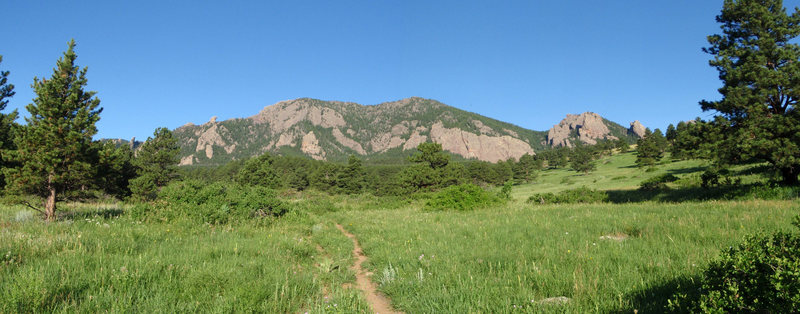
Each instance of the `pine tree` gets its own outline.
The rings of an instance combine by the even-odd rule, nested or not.
[[[419,144],[417,148],[418,152],[409,158],[410,162],[421,163],[426,163],[433,169],[438,169],[443,167],[447,165],[449,161],[450,156],[444,153],[441,144],[428,142]]]
[[[80,69],[75,63],[77,56],[74,51],[75,44],[73,39],[68,45],[68,49],[58,61],[51,79],[41,79],[35,78],[32,86],[36,96],[32,104],[25,106],[31,116],[26,118],[27,125],[21,128],[20,134],[15,141],[17,148],[11,155],[12,160],[20,163],[21,167],[14,169],[7,169],[6,178],[11,187],[19,191],[34,194],[45,198],[44,211],[45,219],[50,220],[55,218],[57,200],[60,194],[88,184],[92,176],[91,153],[92,137],[97,131],[95,125],[103,108],[99,108],[100,100],[95,97],[96,92],[83,90],[87,83],[86,74],[87,68]]]
[[[569,160],[571,168],[577,172],[582,172],[586,174],[596,169],[596,165],[592,147],[583,145],[578,145],[572,149]]]
[[[651,167],[656,165],[663,157],[666,149],[667,143],[666,139],[658,128],[652,133],[648,128],[645,133],[645,136],[637,141],[637,156],[636,163],[639,167],[643,167],[647,166]]]
[[[365,184],[365,172],[362,166],[361,160],[353,155],[349,155],[348,164],[338,174],[337,182],[339,191],[348,194],[357,194],[363,191]]]
[[[725,0],[721,13],[715,18],[721,25],[722,34],[708,36],[710,46],[703,50],[714,57],[709,64],[718,70],[723,86],[718,90],[722,96],[721,100],[699,102],[703,110],[714,110],[719,114],[712,124],[723,137],[715,143],[715,158],[728,163],[746,162],[754,159],[767,161],[782,174],[784,183],[797,185],[800,172],[800,113],[795,109],[800,95],[800,49],[795,39],[800,33],[800,10],[788,15],[781,0]]]
[[[17,110],[15,110],[7,114],[1,112],[5,109],[8,103],[7,98],[13,97],[15,94],[13,84],[8,83],[9,71],[0,71],[0,188],[5,187],[5,180],[2,174],[4,170],[2,170],[14,165],[9,160],[8,152],[14,150],[15,148],[13,141],[13,133],[17,126],[15,122],[18,115]],[[0,56],[0,63],[2,63],[2,56]]]
[[[543,161],[542,159],[537,159],[532,155],[526,154],[522,155],[516,163],[513,163],[512,168],[514,175],[514,179],[518,182],[530,182],[535,179],[538,175],[537,171],[542,169]]]
[[[107,194],[122,199],[130,195],[129,181],[136,177],[136,168],[133,163],[133,153],[128,145],[117,146],[110,141],[95,142],[97,153],[95,180],[95,186]]]
[[[177,176],[177,169],[179,149],[176,139],[170,130],[164,127],[155,129],[153,138],[148,137],[136,153],[134,164],[137,168],[138,177],[131,180],[129,186],[134,196],[141,199],[154,199],[158,191],[161,187],[165,186],[173,179]]]
[[[615,148],[619,149],[620,153],[624,153],[629,151],[628,150],[630,149],[630,146],[628,142],[623,138],[619,138],[614,142],[615,146]]]

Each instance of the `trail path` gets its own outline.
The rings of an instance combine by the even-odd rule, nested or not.
[[[385,314],[392,313],[402,313],[392,309],[389,299],[378,292],[375,285],[370,279],[367,274],[361,266],[367,259],[362,250],[356,237],[339,224],[335,226],[346,236],[352,240],[354,245],[353,254],[356,259],[352,268],[356,273],[356,278],[357,288],[363,291],[368,302],[375,313]]]

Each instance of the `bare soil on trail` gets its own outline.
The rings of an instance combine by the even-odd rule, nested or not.
[[[362,250],[356,237],[339,224],[335,226],[346,236],[352,240],[354,245],[353,254],[355,258],[354,264],[351,268],[356,272],[356,280],[357,288],[363,291],[367,301],[375,313],[385,314],[392,313],[403,313],[394,310],[391,306],[389,299],[378,292],[375,283],[372,282],[367,273],[361,266],[367,259]]]

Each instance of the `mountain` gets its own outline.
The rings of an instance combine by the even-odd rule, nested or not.
[[[181,165],[220,164],[233,160],[249,158],[266,152],[273,152],[289,155],[305,155],[315,159],[341,161],[351,154],[358,155],[367,160],[398,159],[408,155],[405,151],[415,148],[419,143],[430,141],[441,143],[445,150],[460,157],[494,162],[522,156],[544,148],[545,132],[534,131],[455,108],[430,99],[414,97],[375,105],[362,105],[350,102],[328,101],[306,98],[284,101],[266,107],[257,114],[251,117],[218,121],[214,118],[201,125],[187,124],[173,131],[181,147]]]
[[[616,140],[621,138],[625,139],[630,143],[644,135],[644,127],[638,120],[631,123],[631,127],[628,129],[616,123],[603,118],[598,114],[591,112],[586,112],[578,115],[569,114],[558,124],[553,126],[547,133],[545,144],[551,147],[556,147],[560,146],[573,147],[575,143],[580,142],[591,145],[596,144],[598,140]]]
[[[572,146],[578,141],[594,145],[598,140],[623,138],[632,143],[645,128],[636,120],[629,129],[589,112],[578,115],[569,115],[547,132],[530,130],[446,105],[435,100],[413,97],[375,105],[362,105],[350,102],[328,101],[306,98],[283,101],[266,107],[251,117],[217,121],[216,117],[201,125],[187,124],[176,129],[173,134],[178,138],[181,149],[181,165],[217,165],[248,158],[269,152],[287,155],[307,156],[318,160],[343,161],[353,153],[366,161],[393,162],[404,160],[418,144],[428,141],[439,143],[456,158],[473,159],[493,162],[515,158],[551,147]]]

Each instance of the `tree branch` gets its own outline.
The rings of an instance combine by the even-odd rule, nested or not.
[[[23,201],[22,204],[32,209],[37,211],[38,212],[43,215],[45,215],[45,213],[41,210],[33,206],[28,202],[27,201]]]

